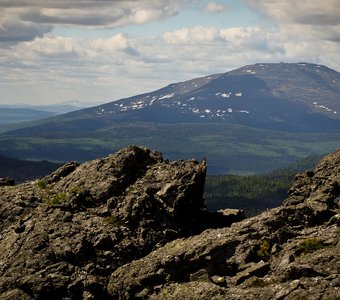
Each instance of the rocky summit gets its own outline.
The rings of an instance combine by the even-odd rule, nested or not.
[[[163,160],[161,154],[142,147],[129,146],[112,155],[82,164],[71,162],[63,166],[49,176],[37,181],[27,182],[17,186],[8,178],[1,180],[0,201],[0,299],[107,299],[112,297],[106,292],[110,276],[118,267],[144,256],[174,239],[196,234],[209,227],[227,226],[232,222],[243,218],[242,214],[224,213],[211,214],[204,209],[203,193],[206,170],[206,163],[192,160],[171,162]]]
[[[161,154],[143,147],[129,146],[112,155],[81,164],[70,162],[43,179],[16,185],[9,179],[1,181],[0,194],[0,299],[241,299],[295,299],[340,299],[340,247],[339,236],[340,214],[340,150],[324,158],[313,172],[298,174],[287,198],[281,206],[248,219],[239,211],[226,210],[212,213],[207,211],[202,197],[206,172],[206,162],[191,160],[170,162],[163,159]]]

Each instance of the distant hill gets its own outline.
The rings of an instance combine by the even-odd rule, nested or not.
[[[28,108],[24,108],[8,107],[0,106],[0,126],[1,126],[23,122],[37,120],[50,117],[56,115],[56,113],[52,112]]]
[[[167,158],[176,159],[208,157],[210,167],[208,171],[214,174],[235,173],[262,173],[274,170],[309,155],[326,153],[340,147],[340,74],[324,66],[304,63],[290,64],[281,63],[277,64],[258,64],[247,66],[222,74],[216,74],[172,84],[156,91],[88,108],[19,126],[0,129],[0,154],[23,158],[31,158],[58,161],[76,160],[83,161],[105,155],[130,144],[142,145],[162,151]]]
[[[71,112],[91,106],[91,104],[84,102],[75,101],[73,102],[66,102],[47,105],[39,105],[17,104],[8,105],[4,104],[0,104],[0,126],[2,126],[24,122],[33,121]]]
[[[14,178],[16,183],[19,183],[27,180],[31,180],[43,177],[57,169],[61,164],[44,161],[26,161],[12,158],[0,155],[0,177],[9,177]]]

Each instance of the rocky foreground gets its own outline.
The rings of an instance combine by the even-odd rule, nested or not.
[[[69,163],[43,179],[14,186],[3,181],[0,190],[0,299],[236,299],[290,299],[294,300],[313,299],[331,300],[340,299],[340,226],[340,150],[324,158],[313,172],[300,173],[282,206],[265,212],[258,216],[246,220],[241,212],[228,211],[209,213],[204,207],[203,193],[206,170],[206,163],[192,160],[171,162],[162,159],[161,154],[142,147],[129,146],[112,155],[80,165],[74,162]]]

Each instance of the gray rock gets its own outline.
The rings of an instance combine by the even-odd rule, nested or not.
[[[210,278],[213,283],[219,286],[223,287],[227,287],[227,283],[225,278],[223,276],[219,276],[215,275]]]
[[[189,276],[190,281],[210,281],[209,275],[207,271],[205,269],[201,269],[194,273]]]
[[[202,217],[210,215],[205,211],[204,202],[202,197],[206,172],[206,163],[193,160],[171,162],[163,160],[161,154],[142,147],[130,146],[112,155],[82,164],[70,162],[43,179],[14,186],[4,186],[0,188],[0,260],[0,294],[15,299],[33,298],[84,299],[104,299],[108,297],[106,287],[110,274],[120,266],[144,256],[168,242],[177,238],[199,233],[209,225]],[[161,278],[164,274],[160,272],[152,278]],[[139,295],[149,294],[147,290],[142,290]]]
[[[340,173],[340,150],[324,158],[313,172],[299,174],[284,205],[248,219],[239,211],[223,211],[211,213],[205,209],[202,196],[207,163],[192,160],[172,162],[164,161],[161,154],[142,147],[130,146],[112,155],[79,165],[73,161],[39,181],[28,182],[15,186],[0,186],[0,299],[225,299],[335,299],[339,297],[340,249],[339,233]]]
[[[268,273],[270,269],[270,264],[265,262],[261,260],[260,262],[256,263],[251,263],[243,270],[237,273],[234,280],[235,280],[235,284],[238,285],[245,281],[247,279],[254,276],[261,277],[263,277],[268,274]]]
[[[340,248],[338,224],[334,220],[339,213],[340,181],[340,150],[321,160],[315,171],[298,175],[287,199],[282,206],[265,212],[255,217],[232,224],[230,228],[210,229],[198,235],[173,241],[142,258],[120,267],[112,274],[108,286],[108,292],[112,297],[120,299],[130,299],[147,287],[149,293],[144,298],[161,299],[218,299],[227,297],[229,299],[323,299],[336,299],[339,295]],[[190,282],[194,274],[200,274],[204,269],[211,278],[223,277],[228,282],[225,288],[215,284],[201,281]],[[154,283],[152,279],[159,269],[162,269],[162,274]],[[200,290],[204,285],[204,293]]]

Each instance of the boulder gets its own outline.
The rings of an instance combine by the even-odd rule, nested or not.
[[[340,149],[321,161],[313,172],[299,174],[291,189],[290,194],[282,206],[265,212],[257,216],[232,224],[229,228],[209,229],[200,234],[184,239],[177,239],[143,257],[122,266],[112,273],[108,286],[108,293],[115,299],[132,299],[144,290],[143,299],[150,299],[265,299],[336,299],[340,298],[340,265],[340,246],[338,222],[340,193]]]
[[[206,162],[191,160],[170,162],[163,159],[161,154],[143,147],[129,146],[111,155],[81,164],[70,162],[44,178],[12,187],[6,186],[0,187],[0,294],[4,297],[28,299],[104,299],[108,298],[107,285],[110,274],[120,266],[144,256],[174,239],[198,233],[205,229],[203,217],[207,215],[202,197],[206,172]]]

